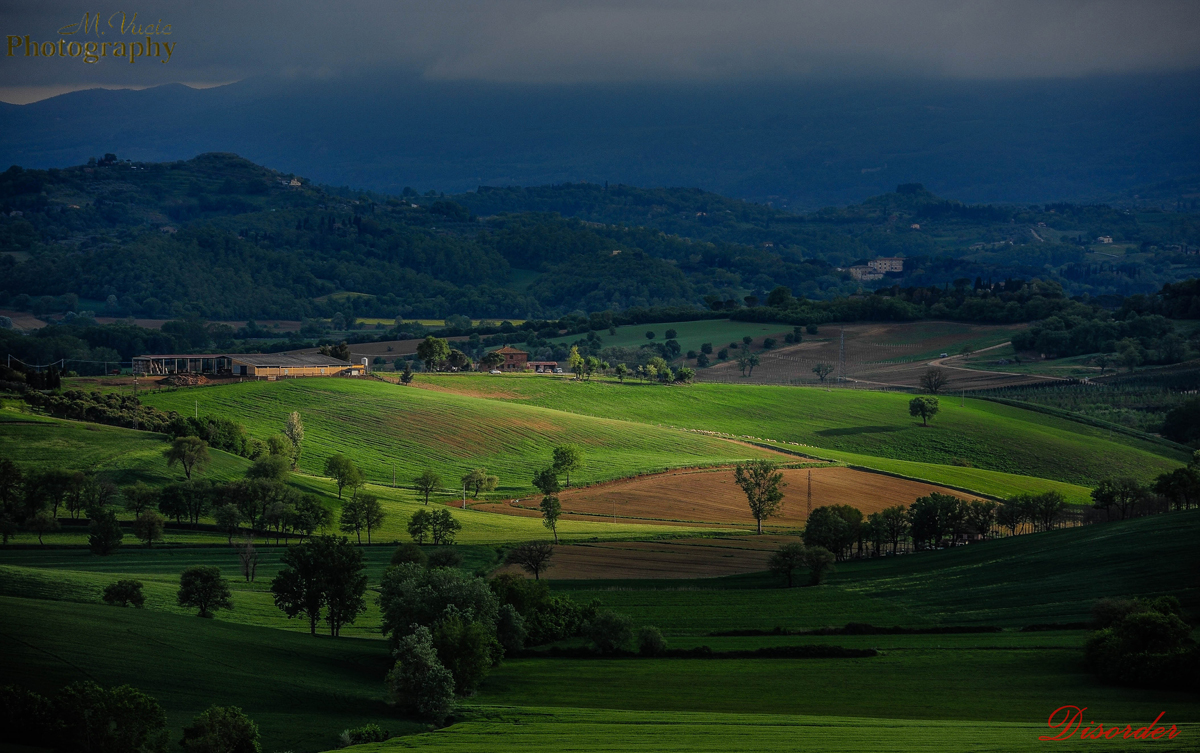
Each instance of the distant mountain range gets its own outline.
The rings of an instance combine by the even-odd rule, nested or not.
[[[259,164],[324,183],[398,194],[405,186],[457,193],[481,186],[539,185],[581,181],[664,187],[692,187],[793,210],[850,204],[908,182],[920,182],[939,195],[966,202],[1133,201],[1140,187],[1158,184],[1154,200],[1166,205],[1194,191],[1200,170],[1200,74],[1012,82],[925,81],[573,87],[431,82],[382,76],[326,81],[254,79],[202,91],[174,85],[139,91],[86,90],[23,106],[0,104],[0,167],[15,163],[28,168],[66,167],[109,152],[139,161],[185,160],[205,152],[235,152]]]

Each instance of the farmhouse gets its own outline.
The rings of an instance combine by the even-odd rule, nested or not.
[[[882,273],[867,265],[856,265],[850,267],[849,271],[852,277],[857,280],[869,281],[882,279],[883,275]]]
[[[365,364],[355,364],[319,354],[199,354],[169,355],[145,355],[133,358],[133,370],[135,374],[153,376],[177,374],[195,374],[222,377],[245,377],[270,380],[312,376],[357,376],[366,372]]]
[[[499,349],[495,352],[503,356],[505,360],[496,367],[502,371],[525,371],[529,358],[529,353],[507,346]]]

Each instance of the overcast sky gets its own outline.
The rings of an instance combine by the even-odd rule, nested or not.
[[[3,0],[0,22],[5,43],[0,64],[0,101],[27,102],[78,88],[150,86],[170,82],[209,85],[260,75],[338,78],[369,70],[403,70],[431,79],[553,83],[904,76],[1005,79],[1084,76],[1105,73],[1178,71],[1200,68],[1200,0],[699,0],[486,0],[348,0],[337,3],[310,1],[200,0],[88,7],[102,17],[103,41],[117,41],[121,16],[137,14],[137,24],[171,24],[171,34],[154,37],[176,45],[168,64],[147,58],[86,64],[79,58],[25,58],[20,47],[8,58],[8,34],[43,42],[81,38],[61,35],[58,29],[81,20],[84,9],[77,0]]]

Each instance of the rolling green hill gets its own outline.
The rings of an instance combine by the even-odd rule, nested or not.
[[[421,376],[417,384],[505,401],[523,403],[586,415],[789,442],[859,456],[854,462],[870,465],[865,456],[947,465],[964,460],[976,468],[1087,485],[1109,476],[1129,475],[1147,480],[1186,461],[1185,455],[1170,448],[1061,418],[986,401],[968,400],[963,408],[953,396],[941,397],[942,412],[925,428],[907,414],[911,395],[857,390],[711,384],[697,384],[685,387],[648,385],[629,380],[623,385],[610,381],[577,382],[549,377]]]
[[[451,489],[459,486],[459,478],[473,468],[484,467],[501,478],[497,495],[518,496],[534,493],[531,481],[536,471],[549,465],[553,446],[570,442],[581,444],[588,459],[584,470],[572,475],[572,483],[590,483],[672,467],[728,462],[763,454],[758,450],[709,437],[618,420],[598,419],[546,408],[477,399],[473,396],[407,388],[386,383],[331,378],[246,383],[146,395],[146,403],[165,410],[189,410],[198,399],[201,413],[219,415],[245,423],[252,434],[261,437],[280,431],[289,412],[300,411],[307,431],[300,469],[320,475],[326,458],[340,452],[355,460],[373,483],[391,484],[393,462],[399,482],[406,484],[426,467],[437,471]]]

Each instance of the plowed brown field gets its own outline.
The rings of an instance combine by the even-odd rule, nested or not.
[[[753,526],[745,495],[734,481],[732,468],[679,471],[618,481],[560,493],[563,511],[569,514],[663,521]],[[937,491],[953,493],[962,498],[975,499],[972,495],[951,491],[935,485],[842,467],[819,467],[810,469],[784,469],[785,486],[781,515],[768,520],[768,526],[774,528],[795,528],[804,525],[809,505],[809,474],[812,480],[811,508],[834,504],[849,504],[868,514],[896,504],[909,505],[917,498]],[[537,500],[526,500],[521,505],[533,507]]]
[[[769,553],[785,542],[799,540],[793,537],[763,535],[763,536],[684,540],[668,542],[621,542],[569,545],[556,547],[551,567],[542,576],[551,579],[678,579],[716,577],[762,571],[766,569]],[[513,566],[505,566],[500,572],[521,572]]]

